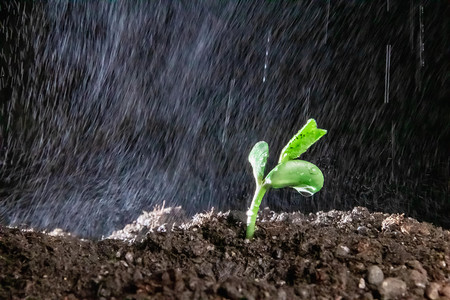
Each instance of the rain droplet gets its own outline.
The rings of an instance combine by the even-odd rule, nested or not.
[[[313,196],[313,193],[312,193],[308,191],[302,191],[298,192],[303,196],[305,197],[309,197]]]
[[[309,197],[313,196],[314,193],[309,190],[310,189],[314,189],[311,187],[292,187],[303,196],[305,197]]]
[[[318,169],[315,167],[310,167],[309,170],[310,174],[313,175],[318,174]]]

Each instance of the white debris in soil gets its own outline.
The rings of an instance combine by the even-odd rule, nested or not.
[[[365,280],[362,278],[361,277],[358,284],[358,288],[359,288],[363,290],[366,288]]]
[[[56,228],[50,232],[48,232],[48,235],[53,236],[71,236],[71,233],[63,231],[61,228]]]
[[[284,213],[286,212],[278,213],[266,207],[259,212],[257,221],[262,223],[269,222],[286,222],[296,224],[303,224],[307,223],[318,226],[335,226],[338,228],[346,228],[350,230],[356,230],[359,234],[369,236],[373,233],[381,231],[417,235],[429,235],[432,225],[427,223],[422,223],[414,219],[405,217],[403,214],[391,214],[378,212],[370,213],[368,209],[364,207],[356,207],[350,211],[344,211],[332,210],[327,212],[321,211],[306,215],[300,212]],[[162,232],[176,228],[184,230],[201,226],[206,221],[212,221],[222,218],[232,218],[245,226],[246,215],[244,211],[231,211],[214,213],[214,208],[207,212],[194,215],[191,219],[187,218],[181,206],[164,208],[164,204],[160,207],[156,207],[154,211],[148,212],[144,211],[134,222],[125,226],[122,230],[115,231],[106,239],[118,239],[130,242],[141,241],[150,232]],[[374,219],[382,220],[378,226],[372,226]]]
[[[198,226],[202,225],[205,221],[210,221],[215,219],[218,217],[227,217],[229,213],[230,212],[218,212],[216,216],[214,214],[214,208],[213,208],[208,212],[204,213],[200,213],[193,216],[192,220],[188,222],[183,223],[178,227],[181,229],[186,230],[192,227]]]
[[[23,232],[41,232],[50,236],[59,237],[69,237],[73,235],[69,232],[67,232],[60,228],[56,228],[50,231],[48,230],[41,230],[30,227],[28,225],[24,224],[17,226],[4,226],[7,228],[18,229]],[[82,240],[84,239],[79,239]]]
[[[169,228],[176,226],[176,221],[186,219],[184,212],[180,206],[176,207],[171,207],[165,208],[163,203],[162,207],[157,207],[151,212],[144,211],[137,219],[130,224],[128,224],[121,230],[115,231],[106,239],[116,239],[131,242],[140,241],[150,232],[156,231],[159,232],[165,232]]]

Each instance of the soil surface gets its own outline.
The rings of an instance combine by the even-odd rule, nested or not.
[[[132,224],[101,241],[83,240],[57,230],[49,233],[13,228],[0,227],[0,299],[450,299],[450,232],[400,215],[372,213],[361,206],[348,212],[334,211],[305,215],[300,213],[278,214],[266,209],[260,213],[254,241],[245,241],[245,216],[243,212],[211,213],[200,214],[182,224],[174,224],[184,214],[180,208],[162,208],[152,212],[145,212]]]

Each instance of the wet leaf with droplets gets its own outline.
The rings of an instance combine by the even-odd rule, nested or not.
[[[257,143],[256,143],[252,149],[249,155],[248,159],[253,168],[253,172],[257,185],[260,185],[263,179],[264,175],[265,168],[267,161],[269,153],[268,145],[265,141],[261,141]]]
[[[288,143],[283,149],[279,159],[279,163],[284,162],[298,158],[303,153],[323,136],[328,132],[326,130],[317,128],[316,120],[310,118],[307,122]]]
[[[290,187],[295,189],[304,196],[311,196],[323,187],[324,179],[323,175],[319,168],[310,162],[299,160],[293,160],[278,164],[266,177],[265,182],[273,188],[279,188]]]

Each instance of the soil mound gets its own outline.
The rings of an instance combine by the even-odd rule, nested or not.
[[[181,208],[163,208],[144,214],[132,224],[101,241],[84,240],[58,231],[44,233],[14,228],[0,227],[0,299],[253,299],[450,299],[450,231],[397,214],[370,213],[366,208],[358,207],[349,212],[332,211],[306,215],[299,213],[276,213],[267,209],[260,212],[255,239],[250,242],[244,240],[245,232],[244,214],[240,212],[212,213],[199,214],[187,222],[177,225],[171,216],[178,214],[177,221],[182,215]]]

